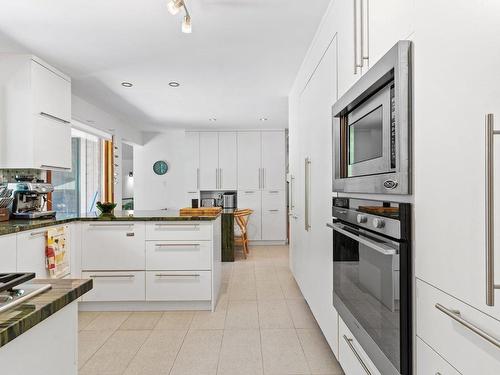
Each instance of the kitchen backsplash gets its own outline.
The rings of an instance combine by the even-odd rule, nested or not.
[[[0,183],[16,182],[15,181],[16,176],[33,176],[39,179],[46,180],[46,171],[41,170],[29,169],[0,169]]]

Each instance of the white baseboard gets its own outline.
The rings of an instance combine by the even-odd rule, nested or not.
[[[78,307],[79,311],[165,311],[188,310],[212,310],[211,301],[172,301],[168,302],[164,301],[138,301],[116,302],[90,302],[79,302]]]

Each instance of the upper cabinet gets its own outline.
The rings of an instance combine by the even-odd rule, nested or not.
[[[187,191],[191,193],[197,193],[199,186],[199,136],[200,138],[199,132],[186,132],[186,148],[185,163],[186,161],[185,170],[185,179],[186,183]]]
[[[282,190],[285,188],[286,156],[286,149],[284,131],[266,131],[262,133],[262,145],[261,149],[262,155],[262,190]]]
[[[199,132],[200,147],[199,151],[200,155],[200,190],[211,190],[218,189],[218,174],[219,176],[218,167],[218,153],[219,147],[218,132]]]
[[[219,189],[226,190],[236,190],[237,186],[237,132],[219,132],[219,146],[218,150],[219,162]]]
[[[238,190],[260,190],[262,177],[261,170],[261,132],[255,131],[250,131],[246,132],[238,132]]]
[[[36,57],[25,55],[0,55],[0,84],[2,92],[1,111],[4,114],[0,120],[0,168],[22,168],[60,170],[71,170],[71,79]]]

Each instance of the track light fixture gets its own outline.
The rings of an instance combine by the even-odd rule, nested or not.
[[[185,0],[169,0],[167,4],[167,8],[169,12],[173,15],[177,15],[181,9],[184,9],[185,15],[183,18],[182,25],[181,29],[183,33],[191,33],[192,31],[192,27],[191,18],[188,10],[185,3]]]

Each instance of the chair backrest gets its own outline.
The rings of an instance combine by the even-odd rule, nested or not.
[[[247,226],[250,215],[254,212],[250,209],[239,209],[234,212],[235,220],[240,229],[241,233],[245,234],[247,230]]]

